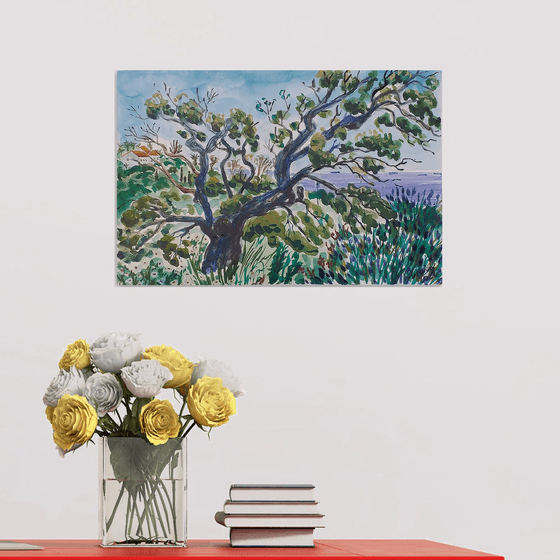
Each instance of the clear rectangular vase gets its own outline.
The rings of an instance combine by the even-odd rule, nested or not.
[[[186,531],[187,519],[186,438],[171,439],[163,445],[153,445],[141,438],[102,437],[99,451],[99,536],[102,546],[152,546],[185,547],[187,543]]]

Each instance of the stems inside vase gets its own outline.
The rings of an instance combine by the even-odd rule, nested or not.
[[[186,485],[184,477],[186,472],[185,452],[187,447],[184,438],[178,438],[160,446],[152,446],[140,438],[107,438],[103,443],[108,460],[102,461],[103,467],[110,466],[102,482],[102,542],[103,546],[114,545],[136,545],[140,544],[185,546],[186,532]],[[126,493],[126,501],[122,500]]]

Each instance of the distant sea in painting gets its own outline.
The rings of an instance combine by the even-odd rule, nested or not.
[[[404,191],[409,198],[416,200],[423,200],[427,203],[433,206],[438,204],[442,199],[442,173],[433,171],[419,172],[414,172],[391,172],[379,174],[380,181],[375,183],[373,188],[377,189],[384,198],[394,196],[397,190],[400,192]],[[321,177],[328,181],[338,188],[344,188],[351,182],[358,187],[372,185],[361,180],[355,175],[351,173],[339,172],[341,173],[334,173],[322,174]],[[311,180],[306,179],[302,182],[307,191],[312,191],[317,188],[317,184]]]

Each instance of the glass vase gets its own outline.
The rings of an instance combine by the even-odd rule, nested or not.
[[[186,493],[187,489],[186,470],[186,438],[171,439],[163,445],[153,445],[139,437],[102,437],[99,452],[99,535],[102,546],[152,546],[185,547],[187,543],[186,534],[187,510]]]

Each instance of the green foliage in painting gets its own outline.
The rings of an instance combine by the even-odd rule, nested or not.
[[[326,145],[326,139],[321,133],[317,132],[311,137],[309,153],[309,159],[314,169],[318,169],[323,167],[327,167],[336,161],[336,155],[325,149]]]
[[[177,107],[177,116],[189,124],[196,125],[200,125],[203,121],[204,113],[202,109],[198,103],[193,99],[188,99],[185,101],[180,103]],[[183,94],[178,97],[179,102],[182,98],[187,96]],[[203,141],[206,138],[202,138]]]
[[[266,237],[269,245],[273,247],[277,246],[280,240],[284,238],[286,234],[284,218],[280,212],[274,211],[264,216],[256,217],[247,222],[243,235],[243,239],[250,242],[262,236]]]
[[[309,195],[311,200],[318,200],[324,205],[328,205],[338,214],[343,218],[343,220],[354,233],[359,233],[360,229],[367,231],[376,226],[379,220],[389,220],[396,217],[396,213],[391,207],[388,201],[382,198],[377,190],[366,187],[357,187],[353,184],[349,184],[347,188],[340,189],[338,193],[329,192],[323,189],[319,189],[315,192]]]
[[[142,196],[147,194],[156,193],[171,186],[169,180],[162,174],[157,175],[156,171],[153,167],[146,165],[136,165],[127,169],[119,160],[117,163],[117,212],[119,216],[129,208],[133,202]]]
[[[428,203],[425,197],[413,200],[402,192],[392,199],[391,206],[398,219],[379,224],[368,233],[353,233],[345,227],[340,227],[334,236],[334,242],[329,246],[326,258],[319,259],[320,267],[313,272],[312,282],[344,284],[372,283],[377,284],[421,284],[426,285],[442,283],[442,218],[437,206]]]
[[[290,251],[284,244],[280,244],[275,251],[271,264],[268,276],[269,284],[291,284],[297,274],[301,272],[303,264],[299,259],[299,253],[295,252],[290,255]]]
[[[150,99],[146,100],[145,104],[146,108],[146,114],[149,118],[154,120],[158,119],[162,115],[168,116],[172,116],[175,114],[175,110],[171,106],[168,101],[163,96],[160,92],[156,92]]]
[[[389,160],[398,161],[401,157],[400,149],[404,140],[398,139],[394,140],[392,133],[376,134],[362,136],[355,143],[355,147],[362,148],[373,154],[375,154],[380,158],[388,158]]]
[[[413,102],[409,106],[410,113],[423,121],[426,121],[428,125],[434,127],[439,130],[441,126],[441,118],[436,116],[434,112],[437,106],[437,101],[433,91],[420,92],[413,90],[406,90],[403,95],[404,100]]]

